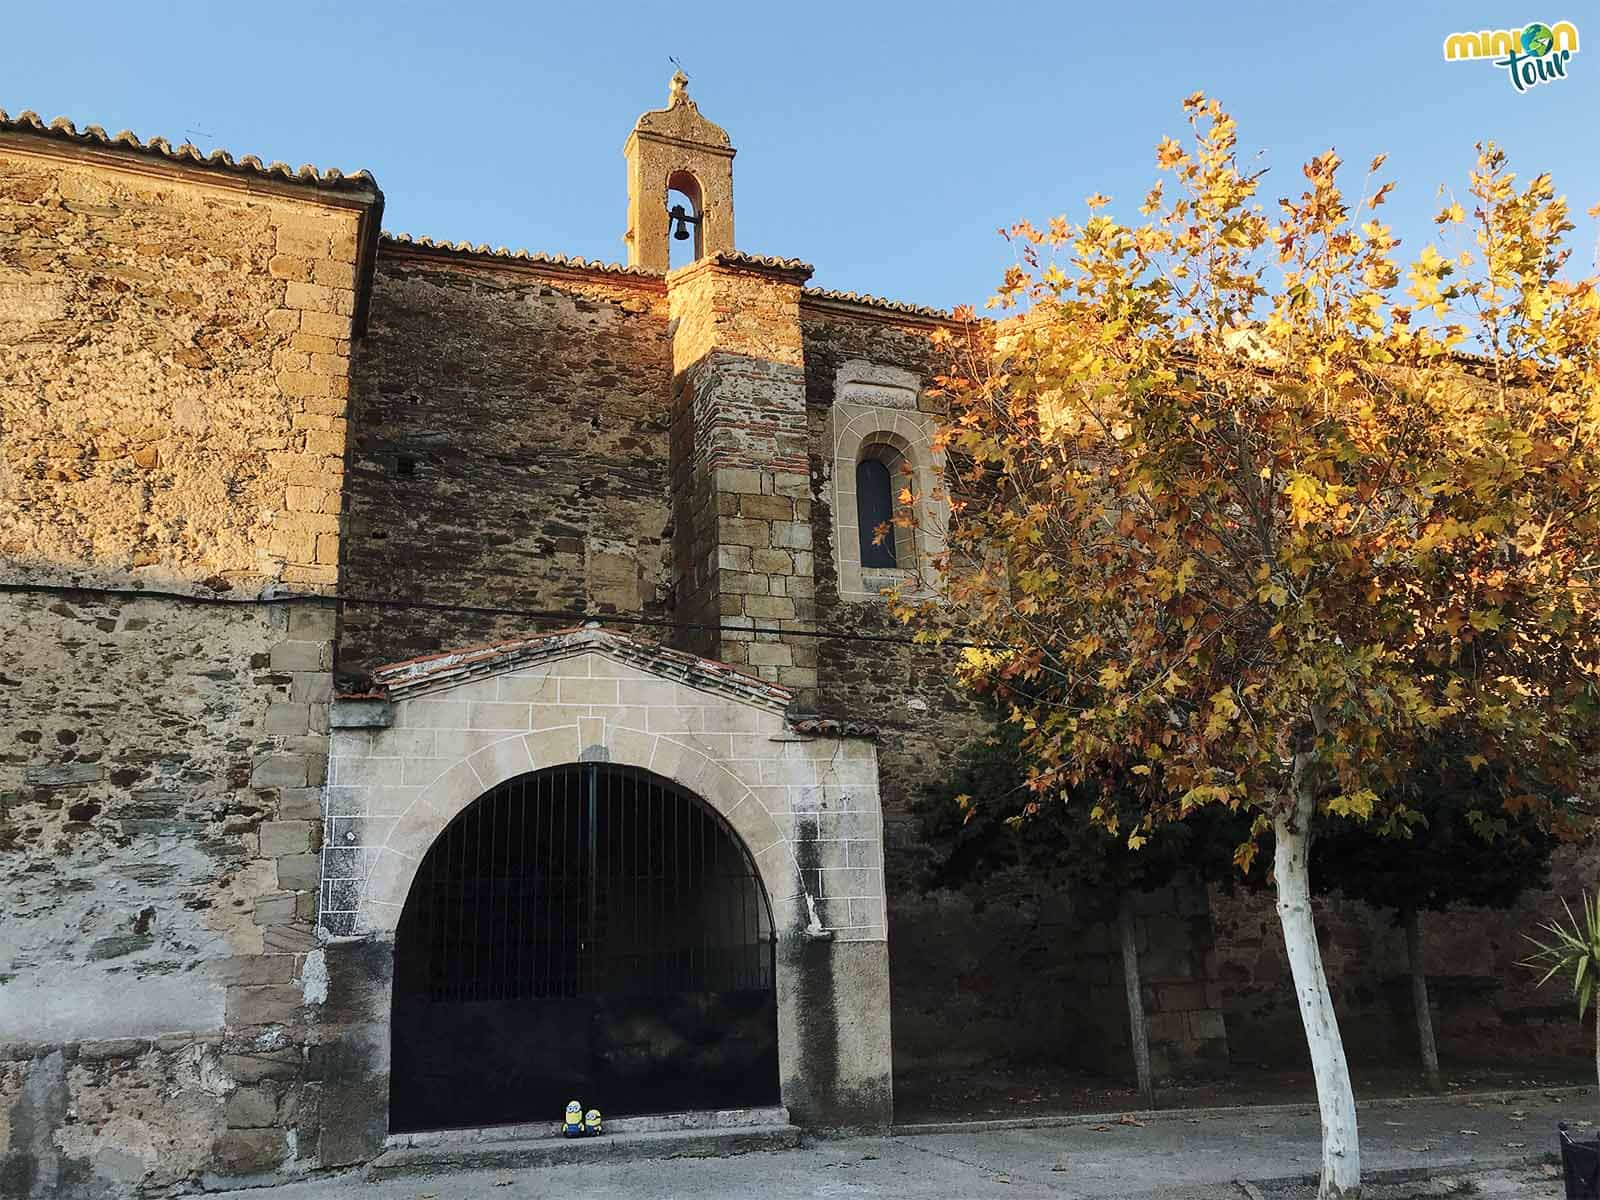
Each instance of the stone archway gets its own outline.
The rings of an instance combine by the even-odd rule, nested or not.
[[[547,1120],[575,1097],[614,1116],[777,1105],[779,1099],[774,937],[770,907],[747,849],[709,804],[647,771],[593,762],[546,768],[496,786],[460,813],[425,853],[396,930],[391,1055],[391,1128],[418,1131]]]
[[[603,763],[645,770],[702,799],[747,847],[770,903],[775,936],[781,1097],[797,1121],[844,1125],[886,1124],[891,1113],[888,975],[876,751],[870,738],[801,734],[785,716],[791,693],[726,666],[598,628],[584,627],[395,665],[377,673],[387,695],[336,704],[328,786],[320,927],[329,944],[330,1004],[337,998],[356,1077],[347,1091],[350,1137],[326,1163],[358,1160],[388,1128],[388,1031],[395,931],[423,858],[442,830],[483,793],[533,771],[576,763]]]

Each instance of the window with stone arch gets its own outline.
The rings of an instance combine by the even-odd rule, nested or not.
[[[915,531],[899,518],[902,508],[901,497],[912,485],[913,468],[902,437],[891,433],[870,434],[862,444],[856,464],[855,493],[860,560],[863,570],[887,570],[915,571],[918,565]]]
[[[932,584],[932,558],[943,550],[948,522],[943,456],[933,449],[936,415],[923,411],[921,379],[909,370],[853,359],[839,368],[830,418],[832,450],[833,547],[840,599],[851,601],[878,600],[886,587],[921,589]],[[908,492],[913,501],[909,509],[901,500]],[[880,540],[876,534],[887,524],[887,534]]]

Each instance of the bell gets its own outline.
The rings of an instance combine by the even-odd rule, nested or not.
[[[688,225],[689,219],[683,205],[679,204],[673,206],[669,213],[669,217],[674,223],[673,240],[689,240],[691,235]]]

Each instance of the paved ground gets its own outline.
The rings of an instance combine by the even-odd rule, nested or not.
[[[1117,1079],[1064,1069],[1059,1064],[1003,1061],[943,1071],[897,1071],[894,1080],[895,1118],[904,1123],[1083,1113],[1111,1112],[1141,1105],[1135,1089]],[[1313,1103],[1316,1090],[1309,1069],[1263,1068],[1239,1062],[1237,1053],[1225,1078],[1193,1078],[1163,1085],[1156,1096],[1160,1109]],[[1519,1089],[1535,1090],[1590,1083],[1594,1078],[1594,1065],[1578,1057],[1520,1061],[1514,1069],[1503,1062],[1479,1063],[1446,1060],[1442,1079],[1449,1094]],[[1416,1065],[1352,1064],[1355,1093],[1365,1099],[1428,1096]]]
[[[640,1200],[690,1196],[697,1200],[806,1200],[889,1197],[911,1200],[1018,1200],[1022,1197],[1169,1198],[1176,1200],[1246,1200],[1237,1178],[1264,1181],[1267,1200],[1296,1200],[1306,1190],[1286,1185],[1288,1177],[1317,1171],[1319,1149],[1314,1108],[1174,1115],[1142,1124],[1134,1120],[1019,1130],[971,1130],[816,1141],[799,1150],[734,1157],[555,1168],[532,1171],[476,1171],[366,1183],[358,1175],[227,1194],[238,1200],[506,1200],[510,1197],[558,1200]],[[1534,1160],[1555,1150],[1555,1122],[1599,1119],[1593,1093],[1578,1096],[1534,1092],[1492,1100],[1421,1101],[1362,1109],[1363,1162],[1368,1171],[1426,1167],[1449,1178],[1384,1187],[1378,1194],[1396,1200],[1467,1193],[1525,1200],[1554,1200],[1561,1186]],[[1473,1170],[1488,1171],[1467,1184],[1458,1177]]]

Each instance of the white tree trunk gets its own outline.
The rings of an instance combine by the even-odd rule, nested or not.
[[[1139,1091],[1143,1105],[1149,1110],[1155,1107],[1148,1033],[1142,1003],[1142,989],[1136,942],[1132,892],[1125,890],[1120,894],[1117,922],[1120,942],[1132,1048]]]
[[[1292,811],[1280,807],[1274,815],[1277,908],[1284,936],[1286,950],[1311,1058],[1321,1119],[1322,1155],[1319,1200],[1358,1200],[1360,1193],[1360,1161],[1356,1112],[1350,1076],[1318,946],[1311,905],[1308,864],[1315,799],[1309,783],[1297,769]]]
[[[1415,908],[1405,911],[1404,917],[1413,999],[1426,1086],[1435,1093],[1443,1091],[1431,1016],[1431,1011],[1423,960],[1419,913]]]

